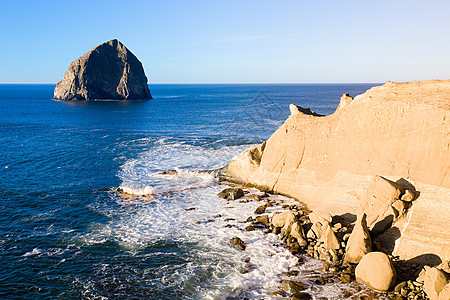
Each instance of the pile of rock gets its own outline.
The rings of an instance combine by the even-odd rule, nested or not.
[[[450,286],[449,273],[450,269],[449,266],[450,262],[446,261],[437,267],[433,267],[425,266],[418,276],[416,280],[402,281],[395,286],[394,292],[396,297],[395,299],[419,299],[442,300],[450,300]]]
[[[318,284],[324,284],[328,281],[333,282],[336,277],[346,284],[354,280],[376,291],[383,292],[390,291],[389,295],[397,300],[404,299],[423,299],[440,300],[450,300],[450,286],[446,269],[450,274],[450,266],[441,269],[426,267],[417,279],[397,282],[397,273],[392,262],[392,257],[380,250],[385,250],[379,245],[373,247],[372,240],[390,228],[398,218],[405,215],[415,197],[415,191],[405,189],[396,183],[377,175],[367,193],[365,200],[356,221],[352,224],[347,223],[341,218],[319,211],[311,212],[301,205],[284,206],[285,210],[274,212],[272,216],[266,213],[266,209],[272,206],[281,204],[270,199],[269,194],[252,194],[239,188],[229,188],[222,191],[219,196],[230,201],[239,199],[240,202],[265,201],[262,205],[258,206],[254,213],[255,217],[249,216],[246,221],[247,225],[242,230],[251,231],[258,228],[263,229],[268,233],[279,234],[281,240],[293,254],[303,254],[326,261],[325,271],[332,273],[331,277],[320,278]],[[309,299],[310,295],[301,291],[292,292],[292,287],[298,286],[290,281],[284,282],[284,290],[276,291],[277,296],[297,295],[298,299]],[[234,236],[230,242],[234,247],[242,250],[246,248],[245,242]],[[373,248],[379,249],[373,253]],[[400,271],[404,272],[403,265]]]

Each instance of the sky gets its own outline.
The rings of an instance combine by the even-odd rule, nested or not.
[[[61,80],[71,61],[105,41],[117,38],[141,60],[150,83],[326,83],[404,81],[450,78],[450,0],[402,1],[389,0],[369,1],[361,0],[355,1],[247,0],[136,1],[132,0],[84,1],[25,1],[2,1],[0,12],[0,83],[55,83]]]

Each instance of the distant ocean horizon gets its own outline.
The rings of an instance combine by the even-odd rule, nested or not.
[[[229,239],[237,234],[243,235],[238,223],[254,212],[256,203],[243,203],[231,208],[216,194],[223,188],[211,172],[199,172],[223,168],[233,156],[269,138],[289,115],[289,104],[293,103],[325,115],[333,114],[344,92],[354,97],[379,83],[285,84],[179,84],[149,84],[153,100],[121,102],[65,102],[52,100],[55,84],[0,84],[0,248],[0,299],[269,299],[279,284],[280,274],[295,266],[306,274],[320,269],[322,262],[306,258],[301,262],[282,247],[277,246],[278,236],[257,231],[244,233],[256,246],[244,253],[229,246]],[[337,283],[307,287],[316,298],[336,299],[345,290],[356,293],[354,285]],[[248,255],[255,257],[251,272],[242,272],[243,262]],[[176,175],[160,175],[165,170],[178,170]]]

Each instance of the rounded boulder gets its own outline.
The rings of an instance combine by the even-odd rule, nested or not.
[[[387,291],[394,286],[396,278],[396,273],[392,263],[389,257],[385,254],[381,252],[370,252],[363,257],[357,266],[355,272],[356,281],[367,286],[372,289],[383,292]]]

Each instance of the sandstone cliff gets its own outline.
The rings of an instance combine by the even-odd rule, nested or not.
[[[290,105],[291,115],[267,142],[249,149],[233,158],[227,166],[228,173],[239,180],[267,188],[274,191],[292,196],[306,203],[311,209],[326,211],[336,215],[356,215],[361,208],[364,196],[375,175],[380,175],[397,182],[419,195],[405,216],[395,223],[396,231],[391,230],[390,240],[395,243],[394,253],[408,259],[427,253],[437,254],[443,259],[450,259],[450,163],[450,81],[431,80],[420,82],[398,83],[388,82],[382,86],[372,88],[365,93],[354,98],[346,94],[341,98],[341,102],[334,115],[320,116],[305,112],[294,105]]]
[[[141,63],[132,52],[127,49],[122,43],[115,39],[97,46],[74,61],[70,65],[62,80],[57,85],[54,92],[54,100],[73,100],[77,101],[102,99],[121,100],[143,100],[152,98],[147,84],[147,80]]]

